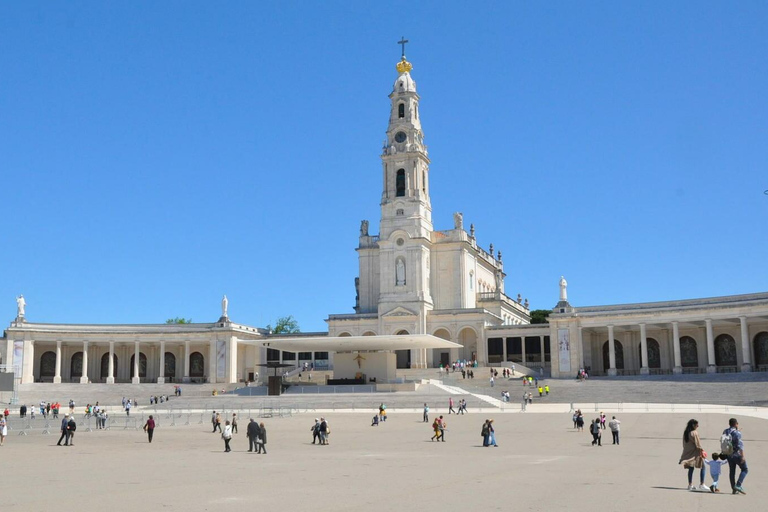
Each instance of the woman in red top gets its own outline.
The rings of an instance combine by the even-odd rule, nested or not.
[[[150,415],[144,426],[144,430],[147,434],[149,443],[151,443],[153,438],[153,432],[155,427],[155,423],[152,415]]]

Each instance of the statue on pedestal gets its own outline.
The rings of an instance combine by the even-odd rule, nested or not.
[[[26,303],[24,298],[22,294],[20,296],[16,298],[17,306],[17,317],[22,318],[25,316],[25,309]]]
[[[560,301],[565,302],[567,302],[567,282],[562,275],[561,278],[559,282],[560,290]]]
[[[360,236],[369,236],[369,221],[367,220],[362,220],[361,223],[360,232]]]
[[[405,269],[405,264],[402,259],[398,259],[396,263],[396,286],[402,286],[406,284]]]
[[[454,228],[457,229],[462,229],[463,231],[463,214],[460,212],[456,212],[453,214],[454,222]]]
[[[228,318],[228,311],[227,313],[228,305],[228,300],[226,296],[227,295],[224,295],[221,302],[222,314],[222,318]]]

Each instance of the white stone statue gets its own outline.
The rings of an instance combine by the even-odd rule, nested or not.
[[[24,317],[25,315],[25,309],[26,303],[24,298],[22,294],[20,296],[16,298],[17,306],[17,316],[20,317]]]
[[[402,259],[398,259],[396,263],[396,285],[401,286],[406,284],[405,275],[405,265]]]
[[[460,212],[456,212],[453,214],[454,220],[454,228],[457,229],[463,229],[463,214]]]
[[[560,290],[560,301],[565,302],[567,302],[567,282],[563,276],[561,276],[561,278],[559,282]]]
[[[361,223],[360,232],[360,236],[369,236],[369,221],[364,219]]]
[[[228,308],[228,300],[226,296],[227,295],[224,295],[221,302],[222,313],[222,317],[227,318],[228,316],[227,310]]]

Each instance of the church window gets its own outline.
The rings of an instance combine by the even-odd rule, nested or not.
[[[470,290],[474,290],[474,276],[473,272],[470,272],[469,275],[469,288]]]
[[[398,106],[398,117],[400,118],[404,118],[405,116],[405,107],[404,103],[400,103]]]
[[[401,197],[405,196],[405,173],[404,169],[398,169],[396,176],[396,197]]]

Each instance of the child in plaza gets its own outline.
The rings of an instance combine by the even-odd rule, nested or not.
[[[713,493],[719,493],[719,478],[722,470],[722,466],[728,464],[726,455],[713,452],[712,455],[712,460],[704,459],[704,463],[708,465],[710,469],[710,474],[713,481],[710,487],[710,491]]]

